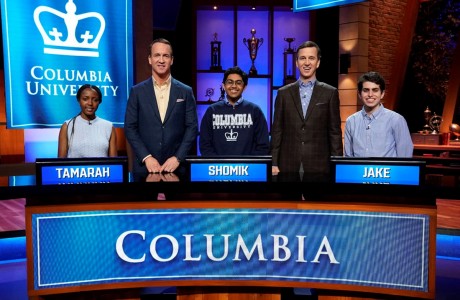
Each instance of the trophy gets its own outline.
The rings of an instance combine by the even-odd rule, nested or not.
[[[428,106],[427,107],[425,111],[424,110],[424,115],[425,125],[424,125],[422,133],[427,134],[431,132],[431,128],[429,123],[430,121],[431,116],[432,118],[432,113]]]
[[[221,101],[225,99],[225,91],[223,87],[221,85],[220,88],[220,96],[218,100],[219,101]]]
[[[291,43],[296,39],[294,38],[284,38],[285,41],[288,42],[288,48],[283,52],[284,60],[284,74],[283,80],[284,84],[286,84],[291,83],[296,81],[296,66],[295,51],[292,47],[291,49]]]
[[[207,101],[209,102],[213,102],[212,98],[211,98],[214,94],[214,88],[208,88],[207,87],[205,96],[209,98],[208,99]]]
[[[440,126],[443,120],[441,116],[436,115],[436,113],[434,113],[432,117],[431,117],[429,121],[429,125],[432,130],[431,134],[439,134],[440,128]]]
[[[210,42],[211,46],[211,65],[210,70],[215,71],[222,71],[221,60],[221,41],[217,41],[217,33],[213,33],[214,40]]]
[[[460,142],[460,126],[458,124],[452,123],[449,128],[450,132],[456,137],[454,141],[456,142]]]
[[[248,49],[249,51],[250,58],[252,63],[251,67],[249,71],[249,76],[253,76],[257,75],[257,70],[256,70],[254,62],[257,56],[257,52],[260,47],[263,43],[263,38],[257,38],[255,37],[256,31],[255,29],[251,29],[251,31],[252,37],[248,39],[244,38],[243,42]]]

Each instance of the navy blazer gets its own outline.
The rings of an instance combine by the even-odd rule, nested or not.
[[[130,93],[127,105],[124,128],[126,137],[135,155],[136,160],[133,160],[133,172],[145,172],[146,168],[142,161],[146,156],[151,155],[162,165],[169,157],[175,156],[181,161],[183,161],[196,141],[198,130],[198,126],[196,104],[192,88],[171,77],[171,87],[169,100],[164,122],[161,119],[155,95],[152,76],[150,78],[132,87]]]
[[[279,89],[275,100],[274,119],[271,131],[272,135],[271,150],[273,166],[278,166],[281,172],[298,172],[302,163],[304,171],[308,173],[328,175],[330,170],[329,164],[330,156],[343,156],[343,150],[338,90],[323,82],[316,81],[305,117],[302,111],[299,87],[299,81]]]

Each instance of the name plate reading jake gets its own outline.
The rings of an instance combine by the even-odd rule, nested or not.
[[[128,182],[127,158],[120,158],[93,158],[71,159],[37,159],[36,164],[36,179],[37,185],[51,185],[74,184],[114,183],[119,183]]]
[[[188,158],[187,160],[189,164],[189,174],[190,182],[267,182],[271,176],[271,156],[259,156],[255,157],[251,156],[252,157],[202,157]]]
[[[425,161],[405,159],[386,159],[382,158],[374,159],[361,159],[336,157],[331,159],[335,183],[368,184],[380,184],[403,185],[420,186],[423,182]]]

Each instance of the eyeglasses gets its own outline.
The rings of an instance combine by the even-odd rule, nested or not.
[[[238,80],[234,81],[229,79],[225,81],[225,85],[232,86],[235,84],[235,85],[239,86],[243,86],[244,82],[242,80]]]

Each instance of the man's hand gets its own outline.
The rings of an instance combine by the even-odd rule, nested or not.
[[[179,166],[180,164],[178,160],[175,156],[173,156],[167,159],[165,163],[161,166],[160,171],[161,172],[166,172],[170,173],[175,171]]]
[[[272,175],[278,175],[278,174],[280,171],[278,167],[276,166],[272,166]]]
[[[144,163],[149,173],[157,173],[161,172],[161,167],[157,160],[154,157],[150,156],[145,159]]]

